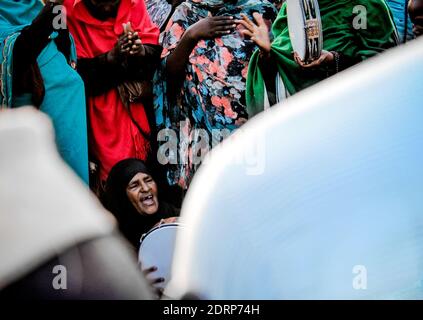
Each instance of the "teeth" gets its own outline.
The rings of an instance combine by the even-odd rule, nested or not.
[[[142,201],[150,200],[154,198],[152,197],[154,196],[150,195],[149,196],[142,198]]]

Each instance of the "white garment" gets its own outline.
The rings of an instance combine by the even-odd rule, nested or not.
[[[103,208],[87,188],[60,157],[55,146],[53,128],[49,119],[42,113],[32,108],[19,108],[0,112],[0,290],[56,255],[78,243],[113,232],[115,225],[114,219]]]

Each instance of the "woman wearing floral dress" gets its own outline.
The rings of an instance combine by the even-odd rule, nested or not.
[[[205,153],[227,135],[247,121],[245,98],[246,79],[249,61],[253,52],[257,48],[253,41],[245,38],[242,32],[243,27],[234,22],[244,14],[251,17],[254,12],[260,12],[269,26],[278,14],[273,4],[265,0],[209,0],[205,1],[191,0],[182,3],[175,11],[162,37],[162,65],[155,77],[155,110],[158,129],[171,129],[171,131],[162,131],[158,138],[163,142],[158,152],[159,162],[165,165],[167,180],[170,185],[177,185],[186,190]],[[177,150],[166,147],[170,145],[176,146]]]

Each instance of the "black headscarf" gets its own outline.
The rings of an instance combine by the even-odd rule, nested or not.
[[[175,216],[179,216],[179,210],[159,200],[159,208],[157,213],[153,215],[142,215],[137,211],[128,198],[126,191],[128,184],[136,174],[141,173],[148,174],[154,178],[143,161],[131,158],[121,161],[114,166],[110,172],[107,180],[105,193],[103,196],[103,203],[108,210],[111,211],[118,221],[119,227],[124,236],[133,244],[135,248],[139,247],[140,237],[149,230],[162,219]]]

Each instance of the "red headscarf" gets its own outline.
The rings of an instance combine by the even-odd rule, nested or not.
[[[91,58],[99,55],[111,50],[116,43],[117,37],[123,33],[123,23],[130,22],[133,30],[138,32],[143,43],[156,45],[158,44],[159,30],[157,26],[151,22],[143,0],[121,0],[116,18],[100,21],[91,15],[82,0],[65,0],[64,3],[67,11],[69,28],[75,39],[79,58]]]
[[[110,170],[118,162],[127,158],[137,158],[146,161],[150,148],[150,141],[140,133],[137,127],[132,121],[119,95],[116,87],[101,95],[88,98],[89,130],[89,143],[91,155],[100,163],[100,179],[105,181]],[[132,29],[138,32],[143,44],[158,45],[159,29],[151,21],[145,6],[144,0],[121,0],[116,18],[112,18],[105,21],[100,21],[91,15],[82,0],[64,0],[67,13],[67,24],[75,40],[78,58],[92,58],[110,51],[115,45],[119,36],[123,31],[123,23],[131,22]],[[150,134],[150,128],[144,106],[138,102],[130,105],[133,118],[145,133]]]

